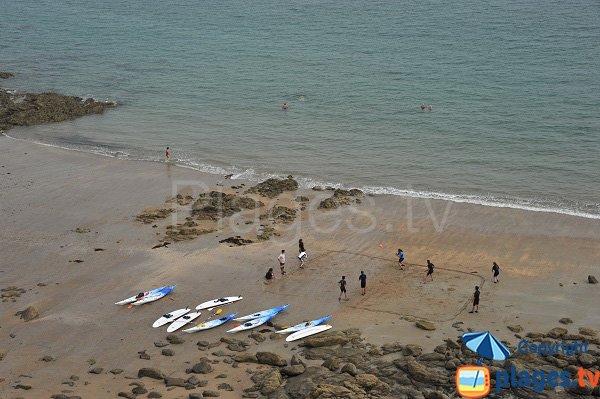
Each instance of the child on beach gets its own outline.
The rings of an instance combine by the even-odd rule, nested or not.
[[[499,281],[498,277],[500,273],[500,269],[498,264],[495,262],[493,262],[492,270],[493,272],[493,279],[494,283],[498,283]]]
[[[475,287],[475,291],[473,294],[472,298],[472,302],[473,306],[471,311],[468,313],[478,313],[479,298],[480,296],[479,286],[477,286]]]
[[[433,274],[435,265],[428,259],[427,261],[427,265],[428,269],[424,282],[427,282],[428,277],[431,277],[431,281],[433,281]]]
[[[281,250],[281,254],[278,257],[281,273],[283,275],[287,274],[286,273],[284,269],[286,261],[285,254],[285,250]]]
[[[265,276],[266,280],[272,280],[276,278],[273,271],[273,268],[269,268]]]
[[[339,280],[338,284],[340,288],[340,295],[338,299],[340,302],[341,300],[342,294],[344,295],[346,300],[347,300],[346,283],[345,276],[342,276],[340,282]]]
[[[168,147],[166,148],[165,157],[167,162],[170,161],[170,148]]]
[[[363,297],[366,293],[366,283],[367,277],[363,270],[362,272],[361,270],[361,274],[359,275],[359,279],[362,292]]]
[[[400,270],[404,270],[404,263],[403,263],[405,258],[404,253],[402,249],[398,249],[396,256],[400,259],[399,260]]]

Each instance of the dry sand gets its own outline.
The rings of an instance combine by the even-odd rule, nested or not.
[[[16,286],[27,290],[15,301],[0,302],[0,354],[0,397],[46,398],[67,389],[85,398],[115,397],[118,391],[130,391],[128,376],[135,376],[139,367],[158,367],[170,375],[185,377],[184,369],[205,353],[196,350],[196,340],[217,341],[224,333],[224,327],[193,335],[179,334],[188,341],[182,345],[173,345],[174,357],[163,357],[153,343],[165,339],[165,329],[151,329],[151,323],[163,313],[221,296],[242,294],[245,300],[222,310],[244,314],[289,302],[290,308],[275,319],[278,324],[293,324],[332,313],[334,329],[359,327],[370,342],[377,344],[388,342],[417,343],[430,350],[447,337],[455,338],[459,334],[452,324],[462,320],[465,329],[490,330],[502,340],[518,341],[505,325],[520,324],[528,331],[548,331],[564,316],[575,320],[569,330],[582,326],[600,329],[598,306],[600,287],[586,283],[589,273],[600,277],[600,221],[555,214],[386,196],[364,197],[362,204],[329,211],[317,210],[318,202],[332,193],[308,191],[283,195],[274,200],[260,199],[267,204],[299,205],[291,200],[300,194],[312,197],[306,209],[293,224],[277,226],[282,235],[249,246],[231,247],[217,242],[234,234],[256,240],[259,212],[249,211],[221,221],[220,231],[164,248],[150,249],[164,237],[165,226],[175,221],[184,221],[185,210],[157,223],[157,228],[135,221],[135,217],[143,208],[160,207],[175,193],[226,189],[246,183],[160,163],[122,161],[0,137],[0,288]],[[170,283],[178,284],[173,294],[158,302],[131,310],[113,303],[143,290]],[[228,375],[226,380],[211,379],[208,390],[224,380],[235,388],[235,392],[222,392],[222,397],[241,397],[240,389],[251,385],[244,367],[234,369],[222,363],[214,365]],[[262,278],[269,266],[278,271],[276,259],[281,249],[287,249],[289,274],[266,285]],[[145,379],[149,391],[154,387],[166,398],[188,398],[183,387],[167,391],[162,383]],[[302,237],[310,254],[306,270],[296,268],[297,240]],[[268,340],[255,348],[291,355],[297,345],[285,348],[282,341]],[[479,314],[469,314],[469,299],[476,284],[483,287]],[[349,301],[338,301],[337,282],[342,274],[349,280]],[[41,316],[26,323],[14,314],[32,304]],[[438,329],[424,332],[413,325],[416,318],[433,321]],[[398,270],[395,250],[401,246],[407,255],[407,270]],[[423,283],[426,258],[436,265],[433,282]],[[367,296],[361,297],[357,278],[362,269],[368,274]],[[497,261],[502,269],[499,285],[491,283],[491,261]],[[101,375],[88,374],[90,359],[105,370]],[[60,384],[74,373],[81,378],[73,388]],[[29,392],[12,388],[19,382],[33,386]],[[151,360],[138,359],[137,351],[147,350]],[[115,377],[106,371],[118,367],[125,373]],[[45,354],[56,359],[50,362],[39,361]],[[89,233],[75,233],[77,227],[90,229]]]

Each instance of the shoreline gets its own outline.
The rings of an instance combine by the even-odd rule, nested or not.
[[[457,204],[464,204],[504,209],[512,209],[522,211],[554,214],[596,220],[600,220],[600,214],[588,213],[570,209],[534,206],[518,203],[504,202],[493,197],[489,198],[471,194],[456,194],[440,193],[432,191],[401,189],[390,187],[354,186],[337,183],[317,181],[311,178],[301,177],[298,180],[302,189],[311,189],[315,187],[338,189],[350,189],[358,187],[367,194],[381,196],[386,195],[404,198],[421,199],[451,202]],[[188,164],[181,160],[171,161],[172,166],[184,168],[199,172],[217,176],[232,175],[232,180],[236,180],[257,183],[269,178],[282,178],[286,175],[268,172],[259,173],[249,170],[240,170],[236,166],[226,167],[215,166],[201,167]],[[164,160],[157,159],[127,158],[130,154],[120,151],[112,151],[108,152],[100,150],[81,149],[12,136],[4,132],[0,132],[1,135],[13,140],[19,140],[43,146],[52,147],[68,151],[74,151],[109,158],[133,162],[146,162],[164,164]],[[512,198],[513,201],[530,201],[524,199]]]
[[[556,326],[560,318],[569,317],[574,321],[567,327],[573,334],[580,328],[600,329],[600,321],[593,311],[599,286],[586,283],[587,274],[597,275],[600,252],[600,222],[568,216],[389,196],[362,196],[360,202],[329,210],[318,209],[319,202],[333,193],[302,189],[270,198],[244,193],[253,184],[160,163],[129,162],[0,137],[0,208],[5,226],[0,235],[3,258],[0,289],[11,285],[25,290],[14,301],[0,302],[0,352],[5,355],[0,364],[0,391],[18,397],[17,380],[34,386],[26,397],[45,397],[68,388],[60,383],[71,374],[85,374],[89,385],[75,383],[75,391],[85,397],[100,397],[109,386],[112,393],[128,389],[129,379],[108,374],[107,369],[119,368],[132,379],[139,368],[157,366],[169,375],[180,377],[186,361],[193,365],[203,354],[220,361],[221,357],[197,352],[195,341],[215,342],[226,336],[223,329],[191,335],[177,333],[188,341],[174,348],[176,356],[166,357],[152,343],[164,340],[166,332],[149,327],[160,314],[224,295],[244,295],[244,300],[222,311],[248,313],[289,302],[290,308],[273,322],[289,325],[332,313],[333,334],[357,327],[372,346],[398,342],[420,346],[426,353],[447,339],[456,339],[460,329],[487,330],[513,345],[517,342],[508,325],[520,324],[525,331],[546,331]],[[183,222],[190,209],[167,201],[179,192],[196,197],[209,189],[258,198],[265,206],[223,218],[216,232],[153,250],[156,244],[164,241],[168,225]],[[141,290],[176,282],[177,290],[163,300],[128,311],[113,303]],[[273,224],[279,234],[264,242],[256,239],[264,210],[278,206],[298,209],[294,222]],[[242,365],[239,370],[227,368],[227,383],[235,385],[235,392],[221,391],[222,397],[239,397],[242,389],[252,385]],[[277,255],[283,247],[288,254],[288,275],[265,285],[266,266],[275,266]],[[251,346],[252,351],[273,351],[289,358],[300,348],[270,338]],[[135,220],[143,209],[159,209],[170,203],[177,214],[145,225]],[[306,270],[299,270],[294,259],[298,237],[303,237],[310,255]],[[482,286],[480,314],[468,315],[469,298],[476,284]],[[336,283],[342,273],[349,276],[349,301],[338,301]],[[39,317],[26,323],[14,314],[32,305],[39,310]],[[246,246],[230,246],[219,242],[225,238],[238,235],[256,242]],[[365,269],[369,277],[366,297],[360,296],[355,279]],[[407,253],[407,269],[399,272],[394,254],[399,245]],[[423,283],[426,258],[437,265],[433,283]],[[497,260],[502,270],[500,285],[491,284],[491,260]],[[167,398],[181,398],[183,388],[166,391],[162,382],[154,386]],[[417,319],[434,323],[436,330],[424,331],[414,326]],[[298,195],[310,197],[304,211],[295,200]],[[209,389],[217,389],[216,373],[208,376]],[[105,368],[99,376],[86,374],[96,366]],[[152,360],[142,360],[136,352],[146,350]],[[49,362],[39,360],[44,355],[56,359]],[[230,338],[247,339],[248,333]]]

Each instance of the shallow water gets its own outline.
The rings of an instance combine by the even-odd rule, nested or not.
[[[116,100],[121,106],[101,116],[86,117],[72,122],[11,131],[10,135],[62,146],[127,158],[161,160],[168,144],[179,163],[202,170],[259,179],[271,174],[299,176],[304,185],[329,184],[366,188],[372,192],[419,196],[600,217],[600,6],[594,2],[523,2],[504,0],[487,4],[468,2],[459,5],[440,1],[399,2],[367,1],[307,1],[300,4],[271,1],[186,2],[180,1],[105,1],[101,2],[0,0],[1,68],[19,74],[1,85],[22,90],[53,90],[76,95]],[[420,112],[420,103],[433,104],[433,112]],[[290,103],[287,112],[279,109],[283,102]]]

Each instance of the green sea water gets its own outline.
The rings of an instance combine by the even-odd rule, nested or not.
[[[257,180],[267,176],[294,174],[306,188],[318,183],[363,188],[370,192],[444,199],[488,205],[552,211],[600,219],[600,4],[596,1],[529,1],[501,0],[493,2],[391,1],[176,1],[132,0],[126,1],[0,0],[0,69],[18,74],[0,85],[17,90],[52,91],[118,101],[119,107],[104,114],[64,123],[10,131],[10,136],[128,159],[162,160],[165,146],[170,146],[177,162],[185,166]],[[433,105],[433,112],[421,112],[419,104]],[[290,104],[287,112],[279,109],[283,102]]]

